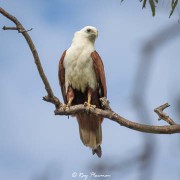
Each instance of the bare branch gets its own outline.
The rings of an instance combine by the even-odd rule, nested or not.
[[[17,18],[13,16],[7,12],[2,8],[0,6],[0,13],[6,17],[10,20],[15,23],[16,27],[17,28],[8,28],[8,30],[18,30],[18,32],[22,33],[22,34],[26,40],[28,44],[33,55],[34,59],[36,65],[40,76],[45,86],[45,88],[48,94],[49,99],[51,99],[51,103],[53,103],[56,107],[56,108],[60,107],[60,103],[59,99],[58,102],[56,97],[55,97],[50,85],[42,67],[38,53],[32,40],[27,31],[23,26],[17,19]],[[6,30],[6,26],[5,26],[2,28]]]
[[[90,108],[88,112],[89,113],[91,113],[95,115],[110,119],[111,120],[116,122],[121,125],[134,130],[143,132],[148,133],[165,134],[180,133],[180,125],[173,125],[169,126],[169,125],[164,126],[160,126],[146,125],[130,121],[124,118],[113,111],[108,110],[104,110],[96,108]],[[82,104],[78,105],[72,106],[70,108],[66,108],[65,110],[62,108],[56,109],[55,111],[55,115],[73,115],[80,112],[86,112],[86,107]]]
[[[16,28],[12,27],[7,30],[21,30],[22,35],[23,35],[27,42],[30,48],[34,58],[34,60],[40,76],[45,86],[45,88],[48,94],[48,96],[43,97],[43,100],[50,102],[55,105],[56,109],[55,111],[55,115],[71,115],[75,114],[79,112],[85,112],[86,114],[86,107],[82,104],[70,107],[65,109],[61,107],[62,104],[57,97],[55,97],[50,85],[44,72],[35,46],[32,40],[27,32],[20,22],[13,16],[0,7],[0,13],[16,24]],[[167,134],[176,133],[180,133],[180,125],[175,124],[175,125],[158,126],[146,125],[130,121],[122,117],[113,111],[112,111],[106,98],[101,98],[100,100],[105,110],[100,109],[96,108],[90,108],[87,113],[91,113],[95,115],[110,119],[111,120],[116,122],[121,125],[134,130],[148,133]]]
[[[111,110],[109,103],[110,103],[105,97],[101,97],[103,98],[100,98],[101,106],[102,104],[103,109],[108,110],[112,111]]]
[[[155,109],[154,108],[154,113],[155,111],[158,115],[159,117],[158,121],[159,120],[163,119],[165,121],[169,124],[172,125],[176,125],[176,123],[168,116],[162,111],[171,105],[167,104],[169,103],[166,103],[162,105]]]
[[[59,109],[62,105],[62,104],[56,96],[53,96],[52,98],[48,96],[44,96],[43,99],[44,101],[49,102],[53,104],[58,105]]]
[[[26,30],[22,30],[17,27],[11,27],[3,26],[3,28],[1,29],[6,30],[17,30],[19,33],[31,31],[33,28]]]
[[[33,28],[29,28],[31,29],[25,30],[18,29],[19,34],[20,33],[27,32],[33,30]]]
[[[6,30],[18,30],[18,28],[16,27],[9,27],[3,26],[3,28],[1,29]]]

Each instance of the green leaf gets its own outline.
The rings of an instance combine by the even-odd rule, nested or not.
[[[155,5],[153,0],[149,0],[150,8],[151,6],[152,15],[155,16]]]
[[[177,5],[178,1],[179,0],[176,0],[174,3],[174,0],[172,0],[171,5],[172,8],[170,13],[169,18],[171,17]]]
[[[146,7],[146,4],[147,0],[144,0],[143,3],[142,9]]]

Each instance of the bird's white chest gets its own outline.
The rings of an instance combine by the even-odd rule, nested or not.
[[[91,52],[93,52],[93,49],[89,48],[88,48],[81,50],[71,48],[67,50],[66,55],[64,60],[65,76],[65,80],[66,92],[69,85],[70,85],[74,88],[73,89],[81,90],[79,91],[83,92],[85,91],[87,87],[92,87],[90,88],[95,89],[97,85],[97,82],[95,72],[93,66],[93,61],[91,57]]]

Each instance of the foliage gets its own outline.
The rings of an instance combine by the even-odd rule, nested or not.
[[[151,8],[152,14],[154,17],[156,13],[156,5],[160,2],[157,0],[149,0],[149,4]],[[174,12],[175,8],[176,9],[178,2],[178,0],[171,0],[171,9],[169,17],[170,18]],[[146,7],[147,1],[148,0],[139,0],[142,4],[142,9]],[[121,0],[122,3],[124,0]]]

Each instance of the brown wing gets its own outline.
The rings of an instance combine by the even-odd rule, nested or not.
[[[61,87],[61,90],[64,101],[64,103],[67,103],[66,93],[65,86],[65,70],[63,64],[64,58],[66,54],[66,50],[65,50],[62,55],[59,62],[59,72],[58,70],[59,83]]]
[[[91,53],[91,57],[93,61],[93,64],[96,75],[97,80],[99,84],[100,91],[99,92],[100,97],[107,97],[107,92],[106,81],[105,76],[103,63],[99,55],[96,51],[95,51]]]

